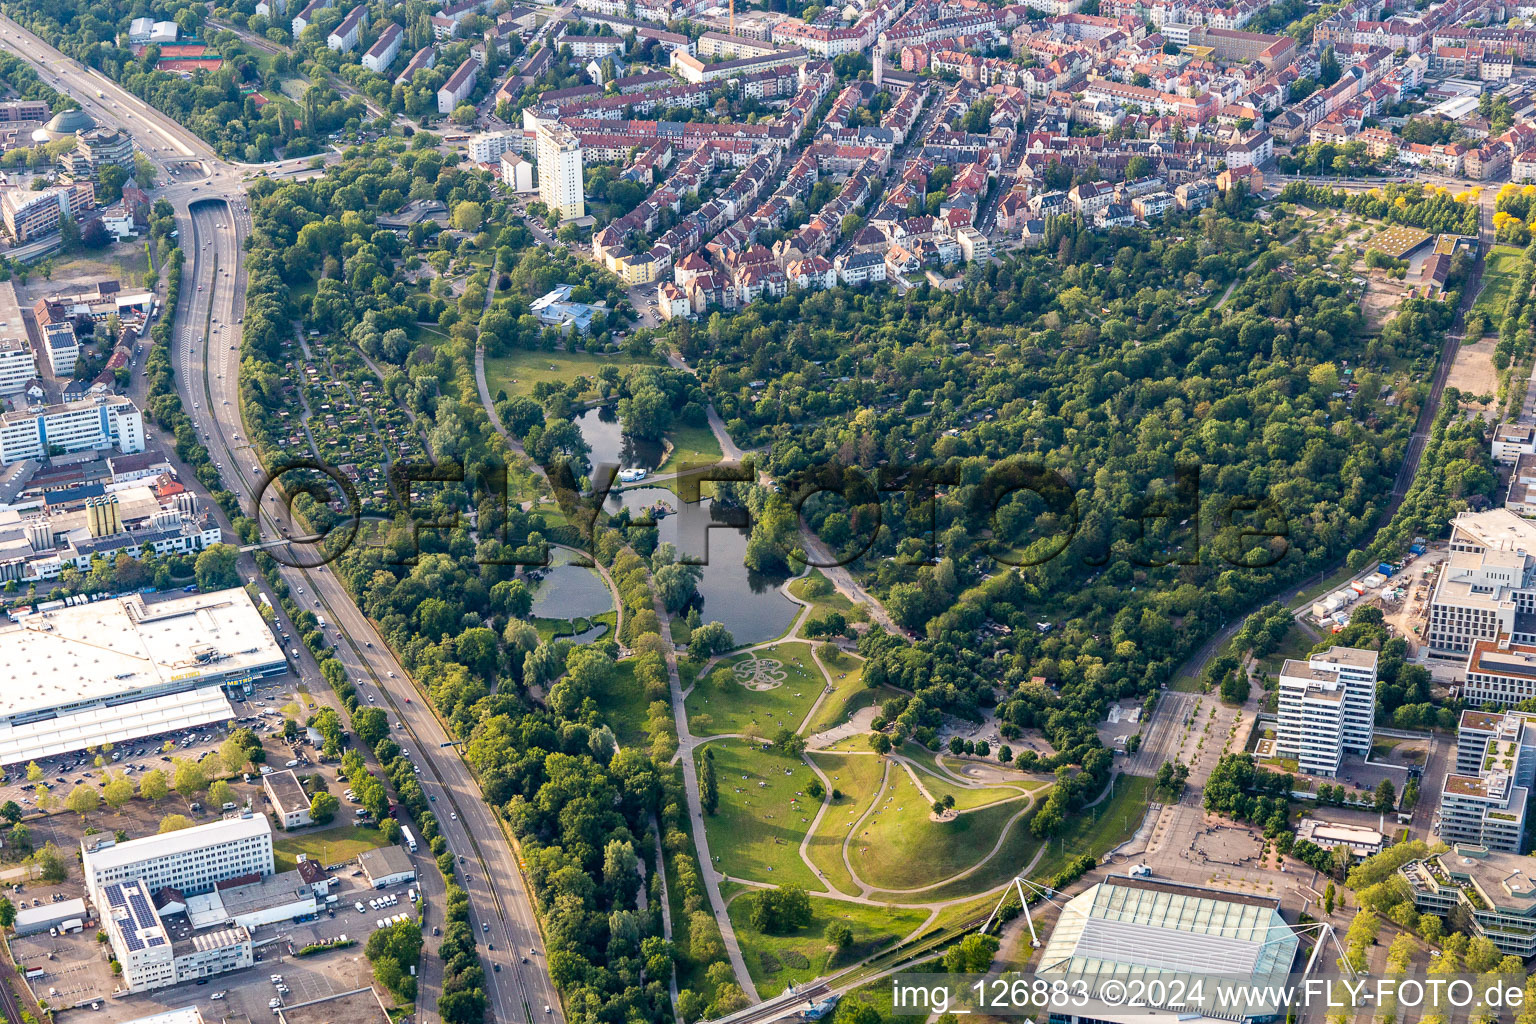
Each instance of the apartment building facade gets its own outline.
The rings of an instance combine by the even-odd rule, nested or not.
[[[1278,679],[1278,723],[1276,733],[1276,753],[1296,759],[1300,770],[1309,774],[1331,777],[1338,775],[1345,752],[1367,755],[1370,750],[1374,722],[1377,652],[1350,648],[1334,647],[1305,661],[1286,660]]]

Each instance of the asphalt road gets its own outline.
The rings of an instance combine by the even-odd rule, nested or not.
[[[560,1005],[546,968],[542,939],[512,850],[463,761],[448,743],[449,737],[402,668],[326,566],[310,569],[288,568],[283,573],[297,603],[325,619],[338,656],[365,699],[370,695],[405,727],[397,736],[423,770],[419,777],[432,802],[450,850],[461,858],[460,879],[470,897],[472,922],[482,946],[491,1012],[497,1021],[561,1020]],[[238,259],[240,239],[249,228],[249,217],[238,200],[234,206],[197,202],[186,221],[192,256],[183,286],[187,309],[174,337],[184,401],[227,484],[249,509],[262,484],[240,420],[238,393],[239,338],[245,291],[244,270]],[[288,523],[276,495],[268,492],[260,509],[264,539],[276,538]],[[289,561],[310,562],[306,552],[293,552]]]

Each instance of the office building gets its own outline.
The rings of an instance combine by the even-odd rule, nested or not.
[[[65,157],[66,167],[75,177],[98,177],[104,167],[112,165],[133,168],[134,152],[132,136],[125,131],[108,127],[96,127],[76,133],[76,148]]]
[[[0,396],[12,395],[22,391],[30,381],[37,377],[37,368],[34,356],[30,345],[25,339],[17,337],[0,337]]]
[[[1516,777],[1517,784],[1528,786],[1536,782],[1536,715],[1520,712],[1491,712],[1476,710],[1462,711],[1458,724],[1455,772],[1465,775],[1476,775],[1492,764],[1487,763],[1491,744],[1496,740],[1513,740],[1517,745],[1517,761],[1532,770],[1532,775]]]
[[[88,180],[33,191],[11,187],[0,190],[0,217],[12,238],[18,243],[32,240],[59,230],[63,218],[79,219],[79,215],[93,208],[95,204],[94,185]]]
[[[144,427],[141,413],[128,397],[105,396],[93,399],[16,410],[0,414],[0,465],[8,465],[23,459],[44,459],[54,454],[115,448],[126,455],[144,450]]]
[[[82,840],[82,860],[87,891],[99,908],[106,886],[138,880],[147,885],[151,894],[168,887],[185,896],[212,891],[219,882],[245,876],[266,876],[274,873],[272,827],[266,816],[252,815],[228,818],[167,833],[116,843],[107,839],[90,846],[95,836]]]
[[[130,993],[146,992],[253,966],[254,953],[249,930],[240,926],[200,933],[194,932],[184,913],[167,913],[163,918],[155,903],[178,899],[176,892],[153,891],[143,879],[105,884],[93,898],[102,919],[102,928],[121,968],[122,986]]]
[[[1425,638],[1432,657],[1464,658],[1477,640],[1497,641],[1504,634],[1513,644],[1536,645],[1536,546],[1536,523],[1524,519],[1505,508],[1498,508],[1477,512],[1462,512],[1452,520],[1449,551],[1431,597]]]
[[[278,643],[248,594],[241,588],[198,594],[184,594],[151,603],[141,594],[66,607],[60,601],[47,604],[13,624],[0,626],[0,659],[9,678],[28,680],[28,686],[0,687],[0,765],[11,765],[95,746],[232,720],[235,715],[224,688],[248,685],[254,679],[287,671],[288,664]]]
[[[1112,981],[1124,992],[1123,982],[1186,979],[1192,976],[1218,976],[1240,990],[1252,987],[1247,999],[1228,1005],[1203,1004],[1205,1015],[1246,1023],[1284,1017],[1284,1007],[1262,1001],[1265,987],[1283,985],[1301,942],[1279,912],[1279,899],[1151,879],[1111,875],[1067,902],[1038,962],[1037,977],[1047,982],[1065,978],[1070,987],[1082,983],[1083,997],[1050,1012],[1052,1024],[1145,1024],[1153,1011],[1168,1010],[1169,1020],[1181,1011],[1164,1003],[1178,998],[1174,986],[1147,986],[1148,1005],[1135,1007],[1099,998],[1105,984]]]
[[[271,773],[262,777],[263,787],[279,823],[283,829],[299,828],[314,823],[310,813],[310,796],[306,793],[295,772],[290,769]]]
[[[1305,661],[1286,660],[1278,680],[1278,720],[1275,745],[1277,755],[1297,759],[1299,771],[1332,778],[1338,774],[1344,752],[1369,755],[1373,728],[1377,666],[1377,653],[1373,651],[1334,647]]]
[[[1323,849],[1332,849],[1342,846],[1347,847],[1356,858],[1364,858],[1379,852],[1385,847],[1386,837],[1378,830],[1364,826],[1346,823],[1330,822],[1305,817],[1298,823],[1295,836],[1296,841],[1308,841]]]
[[[80,349],[78,337],[72,323],[68,320],[40,325],[43,335],[43,346],[48,358],[50,369],[55,377],[67,379],[74,374],[77,365]]]
[[[541,122],[538,127],[536,143],[540,200],[563,220],[584,217],[584,186],[581,143],[570,129],[556,122]]]
[[[1497,640],[1474,640],[1467,660],[1465,681],[1462,688],[1462,696],[1469,704],[1480,705],[1492,704],[1510,706],[1536,696],[1536,645],[1512,643],[1508,636],[1501,635]]]
[[[278,874],[238,877],[221,881],[209,892],[185,897],[183,903],[184,912],[192,928],[199,931],[215,928],[243,927],[252,931],[266,925],[288,922],[314,914],[320,909],[321,904],[312,886],[305,881],[297,869]]]
[[[1440,837],[1445,841],[1513,853],[1522,852],[1527,797],[1536,781],[1536,717],[1519,713],[1498,714],[1467,710],[1459,721],[1455,770],[1445,777],[1440,806]]]
[[[1513,423],[1502,423],[1496,428],[1491,443],[1491,455],[1494,461],[1501,464],[1514,464],[1520,455],[1536,453],[1536,426]]]
[[[1452,851],[1402,865],[1398,873],[1410,885],[1416,910],[1449,918],[1454,913],[1470,921],[1473,935],[1491,940],[1503,954],[1527,958],[1536,955],[1536,877],[1532,877],[1530,857],[1489,851],[1472,846],[1456,846]]]

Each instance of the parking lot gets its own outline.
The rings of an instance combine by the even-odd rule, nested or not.
[[[199,760],[211,752],[216,752],[230,733],[223,725],[211,725],[196,729],[162,733],[121,744],[108,753],[80,751],[36,762],[44,773],[38,785],[47,787],[57,804],[78,784],[105,785],[107,769],[133,780],[144,772],[157,768],[169,772],[174,758]],[[300,711],[296,716],[300,722],[329,702],[329,690],[320,696],[295,690],[291,675],[265,680],[249,698],[237,698],[234,707],[236,712],[235,727],[250,727],[260,735],[280,729],[284,718],[281,708],[295,704]],[[11,799],[28,811],[36,806],[36,788],[26,780],[26,765],[9,765],[0,788],[0,804]],[[101,768],[96,765],[98,755],[103,761]]]
[[[96,929],[93,924],[82,931],[67,935],[53,936],[47,933],[12,938],[11,946],[19,967],[23,972],[40,969],[45,973],[28,981],[37,996],[55,1006],[64,1007],[87,1005],[93,1001],[109,999],[120,982],[112,973],[108,957],[109,947],[96,941]]]

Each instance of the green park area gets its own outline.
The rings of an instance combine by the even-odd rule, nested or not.
[[[738,894],[730,903],[729,914],[752,979],[761,995],[776,994],[791,984],[800,984],[828,974],[897,943],[921,927],[930,916],[927,910],[870,906],[811,896],[811,919],[807,925],[782,934],[768,934],[752,926],[752,891]],[[828,928],[836,923],[846,925],[852,936],[850,944],[839,949],[828,942]]]
[[[350,825],[341,825],[321,830],[277,839],[273,842],[275,870],[279,872],[295,869],[300,854],[323,865],[342,863],[355,859],[360,853],[387,845],[385,839],[377,829]]]
[[[740,734],[773,738],[781,728],[797,731],[827,684],[813,662],[809,644],[787,642],[767,651],[746,653],[720,661],[697,682],[686,701],[690,731],[697,736]]]
[[[716,464],[724,458],[720,444],[707,424],[693,425],[675,423],[666,437],[671,447],[665,460],[657,469],[658,473],[681,472],[685,467]]]
[[[856,874],[870,885],[889,890],[913,889],[937,884],[986,860],[1026,805],[1018,799],[956,814],[946,821],[933,820],[931,804],[904,770],[892,771],[871,815],[858,823],[848,854]]]
[[[719,803],[715,813],[707,817],[712,852],[717,859],[716,867],[727,876],[774,884],[796,884],[813,890],[821,887],[799,855],[799,847],[821,802],[805,793],[815,777],[804,762],[771,749],[764,750],[760,742],[732,739],[710,742],[699,749],[696,756],[701,774],[704,770],[703,751],[713,751]]]
[[[595,385],[599,368],[613,364],[621,369],[639,362],[632,357],[619,354],[597,354],[582,352],[552,352],[520,350],[504,356],[485,358],[486,383],[493,397],[504,390],[508,397],[531,394],[536,384],[543,382],[564,386],[578,376],[587,376]],[[597,390],[593,388],[579,396],[578,400],[598,398]]]
[[[1482,280],[1483,286],[1474,303],[1474,311],[1486,314],[1490,320],[1490,326],[1496,330],[1512,296],[1523,257],[1522,250],[1513,246],[1496,245],[1484,257]]]

